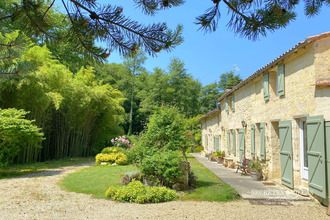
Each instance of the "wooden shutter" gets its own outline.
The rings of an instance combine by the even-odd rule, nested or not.
[[[251,157],[254,158],[255,156],[255,125],[253,124],[251,124]]]
[[[284,68],[284,64],[279,64],[281,65],[278,65],[277,84],[277,95],[280,96],[284,95],[285,93],[285,81],[284,83],[285,77]]]
[[[232,94],[231,99],[231,104],[232,112],[236,111],[235,110],[235,103],[234,94]]]
[[[245,129],[241,128],[239,130],[239,161],[242,162],[243,162],[243,158],[245,153],[244,135],[244,130]]]
[[[325,148],[324,125],[324,120],[323,116],[311,116],[313,117],[308,117],[306,122],[307,126],[307,148],[308,170],[308,178],[309,188],[310,192],[319,196],[326,199],[326,170],[325,166],[326,162],[325,153]]]
[[[265,123],[260,123],[260,156],[261,160],[265,160],[266,159],[265,152]]]
[[[264,100],[267,101],[269,100],[269,74],[267,73],[266,72],[263,76],[263,84],[264,96]]]
[[[228,154],[230,154],[230,130],[227,130],[227,146]]]
[[[281,176],[282,184],[287,186],[291,188],[293,188],[293,172],[292,143],[292,134],[291,121],[280,121],[279,124],[280,149],[281,174]]]
[[[234,128],[232,131],[233,146],[233,155],[236,156],[236,133]]]
[[[229,103],[228,96],[225,101],[225,109],[228,114],[229,112],[229,105],[228,101]]]

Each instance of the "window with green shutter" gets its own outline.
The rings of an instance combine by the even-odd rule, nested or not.
[[[265,150],[265,123],[260,123],[260,156],[261,160],[265,160],[266,159]]]
[[[219,135],[215,135],[214,138],[214,145],[215,151],[219,151]]]
[[[228,114],[229,112],[229,101],[227,96],[225,103],[225,109]]]
[[[230,154],[230,130],[227,130],[227,146],[228,154]]]
[[[235,110],[235,103],[234,94],[232,94],[231,99],[231,107],[233,113]]]
[[[253,124],[251,124],[251,157],[254,158],[255,156],[255,125]]]
[[[208,140],[207,135],[203,136],[205,137],[204,140],[205,138],[204,142],[205,140],[205,148],[208,148]]]
[[[267,73],[266,72],[263,76],[263,84],[264,96],[264,100],[267,101],[269,100],[269,74]]]
[[[277,83],[277,95],[280,96],[284,95],[285,93],[285,74],[284,70],[285,68],[284,64],[279,64],[281,65],[278,65]]]
[[[234,128],[232,131],[233,146],[233,155],[236,156],[236,132]]]

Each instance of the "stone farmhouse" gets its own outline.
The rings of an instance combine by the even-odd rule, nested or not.
[[[238,162],[244,157],[249,159],[259,157],[266,167],[263,171],[263,177],[294,189],[308,188],[309,192],[321,200],[330,197],[330,31],[316,36],[309,37],[262,68],[228,91],[218,99],[218,107],[205,115],[201,117],[202,127],[202,142],[206,155],[221,150],[226,152],[226,157]]]

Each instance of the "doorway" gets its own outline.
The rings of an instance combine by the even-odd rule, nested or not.
[[[300,149],[301,155],[300,153],[301,165],[301,179],[306,180],[308,180],[308,165],[307,146],[307,128],[306,119],[301,119],[303,120],[300,120]]]

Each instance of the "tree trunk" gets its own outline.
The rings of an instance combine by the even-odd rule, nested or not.
[[[132,91],[131,96],[130,114],[129,123],[128,135],[132,135],[132,130],[133,114],[133,108],[134,94],[135,78],[135,74],[133,73]]]

